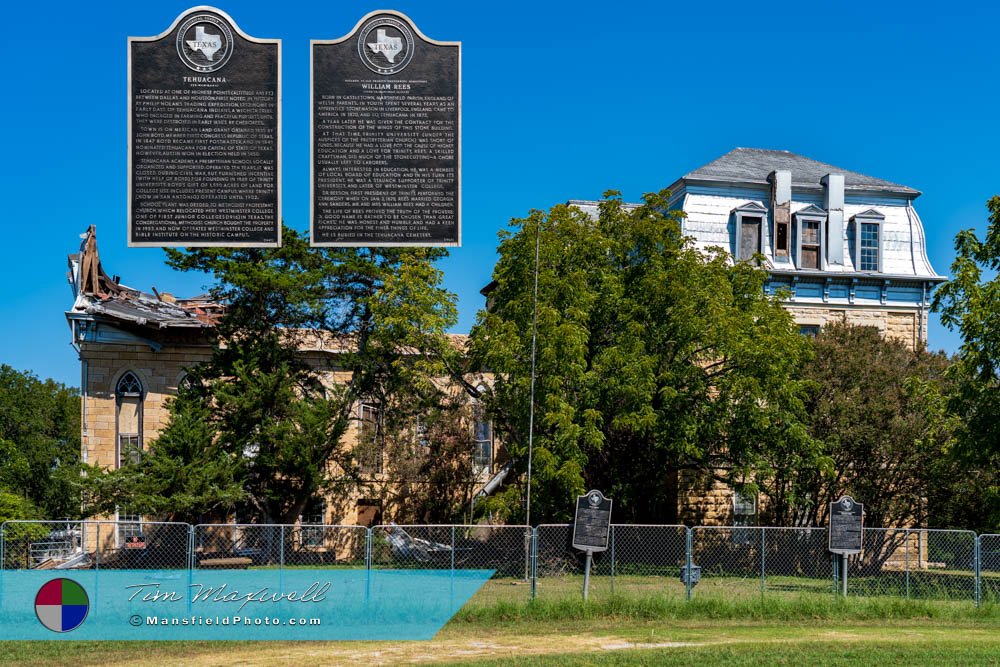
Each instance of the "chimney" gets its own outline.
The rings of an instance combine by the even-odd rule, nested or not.
[[[824,190],[824,203],[828,214],[827,225],[827,264],[844,266],[844,236],[845,232],[844,219],[844,175],[832,173],[825,176],[820,180]]]
[[[771,209],[773,213],[774,227],[774,256],[776,261],[786,260],[790,255],[790,243],[791,235],[790,231],[791,183],[791,172],[786,170],[776,170],[770,174],[769,179],[772,185],[772,194]]]

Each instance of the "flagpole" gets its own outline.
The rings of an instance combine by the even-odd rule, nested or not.
[[[541,220],[536,226],[534,280],[533,313],[531,356],[530,396],[529,415],[529,430],[526,502],[526,525],[531,526],[531,488],[533,445],[533,433],[535,398],[536,354],[538,294],[539,270],[539,253]]]

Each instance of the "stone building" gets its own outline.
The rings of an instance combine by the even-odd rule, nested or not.
[[[816,335],[827,323],[845,321],[851,324],[876,327],[884,335],[900,339],[913,349],[926,344],[931,291],[946,278],[937,274],[929,262],[923,225],[913,203],[921,193],[913,188],[837,167],[786,151],[737,148],[675,180],[670,187],[670,209],[684,212],[682,231],[698,248],[721,247],[737,262],[761,256],[770,276],[765,289],[770,294],[785,294],[784,303],[804,335]],[[758,513],[757,498],[742,498],[732,490],[707,478],[689,474],[666,482],[678,491],[677,519],[687,523],[754,523]],[[572,199],[569,203],[596,216],[598,202]]]
[[[120,284],[117,277],[111,279],[101,265],[94,226],[85,235],[79,253],[69,256],[68,280],[74,291],[74,302],[66,315],[81,364],[82,457],[85,462],[109,468],[118,468],[138,459],[168,421],[167,400],[176,393],[189,368],[212,357],[212,329],[223,309],[206,296],[180,300],[167,293],[146,293]],[[392,519],[392,508],[384,507],[382,499],[396,482],[384,464],[385,455],[378,431],[378,406],[357,404],[347,447],[372,440],[371,459],[363,463],[368,480],[367,489],[337,500],[317,498],[301,518],[303,524],[370,524],[381,519],[384,509]],[[509,470],[498,457],[491,424],[473,404],[469,434],[476,477],[471,491],[473,497],[497,486]],[[300,347],[305,359],[324,372],[323,383],[347,382],[350,374],[338,370],[334,360],[343,347],[331,337],[312,334],[301,336]],[[141,530],[144,518],[120,508],[116,519],[136,522],[119,528],[118,542]],[[452,344],[464,346],[465,336],[452,335]],[[489,382],[487,376],[465,380]]]
[[[766,288],[770,294],[781,292],[803,335],[815,335],[828,322],[841,321],[872,326],[914,348],[926,342],[930,293],[943,280],[930,265],[922,223],[913,205],[920,191],[783,151],[738,148],[678,179],[671,186],[670,208],[684,212],[683,231],[699,247],[722,246],[737,261],[761,256],[770,276]],[[87,463],[117,468],[136,458],[167,422],[166,400],[175,393],[188,368],[211,357],[211,328],[223,311],[208,298],[178,299],[167,293],[148,294],[119,284],[101,269],[93,226],[86,234],[79,253],[69,257],[69,278],[76,299],[66,315],[81,360],[82,454]],[[754,523],[757,512],[757,498],[741,498],[730,489],[690,475],[664,481],[677,491],[677,520],[689,523]],[[491,492],[502,483],[509,470],[488,421],[477,419],[470,427],[479,474],[473,496]],[[320,500],[301,518],[304,523],[369,524],[382,517],[379,500],[359,495],[339,504]],[[369,440],[378,408],[358,404],[352,444]],[[337,343],[317,336],[303,347],[303,355],[316,359],[337,354]],[[396,482],[373,466],[373,489],[386,489]],[[574,200],[569,203],[596,214],[597,202]],[[329,382],[345,381],[333,372]],[[119,518],[142,519],[122,512]],[[464,338],[456,335],[454,343],[462,346]]]
[[[762,255],[770,277],[766,289],[773,294],[784,289],[788,295],[785,303],[803,333],[815,335],[828,322],[839,321],[877,327],[883,334],[903,340],[912,348],[927,342],[927,321],[932,290],[946,279],[935,272],[928,259],[923,224],[913,205],[920,192],[910,187],[833,166],[786,151],[738,148],[675,180],[670,187],[670,208],[685,212],[681,230],[700,248],[723,247],[738,261]],[[597,202],[573,200],[569,203],[596,213]]]

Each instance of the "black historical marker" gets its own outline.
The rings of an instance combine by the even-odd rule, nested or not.
[[[828,548],[830,552],[844,555],[861,553],[863,544],[863,505],[855,502],[850,496],[845,496],[830,504],[829,544]]]
[[[392,11],[378,11],[365,16],[348,36],[333,41],[311,41],[312,75],[312,178],[311,241],[315,246],[460,246],[460,108],[460,42],[439,42],[425,37],[405,15]]]
[[[591,490],[586,494],[577,498],[572,544],[574,548],[590,552],[605,551],[608,547],[612,505],[612,500],[604,497],[599,490]]]
[[[280,246],[280,40],[257,39],[243,33],[226,13],[211,7],[195,7],[182,14],[167,31],[155,37],[129,37],[129,246]]]

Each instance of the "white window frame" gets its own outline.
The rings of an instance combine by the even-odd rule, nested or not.
[[[742,224],[744,218],[756,218],[760,220],[759,244],[756,252],[763,254],[764,248],[768,247],[767,234],[769,216],[767,208],[756,202],[750,201],[731,211],[735,217],[735,224],[734,235],[735,239],[734,256],[735,261],[749,261],[753,257],[740,257],[742,245]]]
[[[828,252],[826,223],[827,219],[827,212],[813,205],[811,205],[793,214],[796,220],[795,225],[795,266],[799,269],[810,271],[824,271],[827,266],[826,257]],[[818,267],[804,267],[802,259],[803,234],[802,229],[804,222],[817,222],[819,233],[819,249],[817,261]]]
[[[310,514],[304,514],[299,516],[299,542],[301,547],[320,547],[324,546],[325,538],[325,520],[327,508],[326,501],[322,498],[316,499],[318,511]],[[314,520],[318,516],[319,522]]]
[[[884,239],[883,225],[886,217],[874,209],[869,209],[852,217],[852,222],[854,226],[854,239],[853,258],[856,271],[866,273],[884,273],[883,255]],[[876,226],[878,236],[877,243],[877,268],[873,271],[869,269],[862,269],[861,264],[862,236],[862,228],[863,224],[871,224]]]
[[[143,515],[139,514],[131,515],[125,514],[118,508],[116,508],[115,517],[116,523],[115,540],[116,548],[122,548],[133,535],[142,535],[144,522]]]
[[[143,437],[144,401],[145,391],[141,379],[133,370],[125,370],[118,378],[114,385],[115,405],[115,468],[120,469],[124,463],[133,464],[138,463],[141,458],[143,450]],[[136,416],[137,422],[136,432],[122,433],[120,427],[120,415],[123,398],[138,399],[137,412]],[[123,462],[123,456],[125,452],[122,443],[123,438],[128,438],[131,442],[134,438],[134,447],[130,447],[134,455],[131,461]]]

